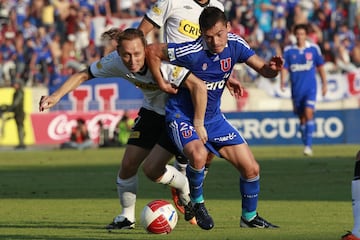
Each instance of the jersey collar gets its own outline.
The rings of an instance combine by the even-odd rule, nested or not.
[[[214,55],[219,55],[215,53],[213,53],[211,52],[206,43],[204,39],[202,38],[201,37],[203,47],[205,51],[206,51]],[[226,43],[226,45],[224,49],[228,47],[228,43]]]
[[[211,0],[209,0],[205,3],[203,3],[203,4],[195,0],[194,1],[195,3],[202,7],[205,7],[209,5],[210,1]]]

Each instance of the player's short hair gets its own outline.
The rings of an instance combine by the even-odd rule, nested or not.
[[[101,38],[101,40],[105,41],[106,40],[116,40],[118,36],[122,31],[121,29],[117,28],[112,28],[102,33]]]
[[[300,24],[296,24],[293,28],[293,33],[297,33],[295,32],[300,29],[304,29],[307,35],[309,31],[309,25],[307,24],[302,23]]]
[[[228,21],[224,12],[218,8],[216,7],[206,7],[202,12],[200,15],[199,20],[199,22],[200,28],[202,32],[208,30],[214,26],[219,22],[221,22],[225,25],[226,25]]]
[[[140,30],[133,28],[128,28],[116,35],[117,38],[118,48],[121,47],[122,41],[127,40],[133,40],[139,38],[141,41],[144,47],[146,46],[146,39],[143,32]]]

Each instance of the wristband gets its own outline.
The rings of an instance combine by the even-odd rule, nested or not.
[[[195,127],[199,126],[203,126],[204,124],[204,120],[200,119],[195,119],[194,118],[193,123]]]

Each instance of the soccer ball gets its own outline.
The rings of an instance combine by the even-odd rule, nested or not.
[[[164,200],[154,200],[146,205],[143,209],[141,215],[141,223],[147,232],[157,234],[167,234],[171,232],[176,226],[178,220],[178,216],[176,211],[172,204]]]

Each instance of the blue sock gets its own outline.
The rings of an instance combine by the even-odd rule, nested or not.
[[[203,188],[204,172],[205,168],[203,168],[200,170],[195,169],[190,166],[190,164],[188,164],[186,168],[186,174],[188,178],[190,187],[190,197],[192,202],[195,203],[199,203],[204,202],[203,193]]]
[[[304,145],[307,146],[311,147],[312,145],[312,139],[313,133],[315,129],[315,124],[313,120],[309,120],[311,121],[307,121],[305,127],[305,141]]]
[[[240,190],[242,197],[242,215],[246,220],[250,220],[256,216],[256,212],[258,200],[258,196],[260,189],[260,187],[259,176],[256,177],[251,179],[245,179],[241,177],[240,178]]]
[[[301,135],[301,139],[304,145],[305,145],[305,128],[306,130],[305,124],[301,124],[299,128]]]

